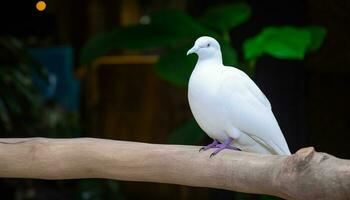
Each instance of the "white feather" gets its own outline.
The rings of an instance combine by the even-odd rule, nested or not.
[[[245,151],[266,154],[275,154],[286,155],[290,154],[289,148],[271,109],[271,105],[267,98],[250,78],[243,72],[233,67],[223,66],[222,61],[220,47],[215,39],[208,37],[201,37],[196,42],[194,46],[189,52],[193,51],[198,54],[199,58],[190,78],[188,92],[189,103],[193,114],[200,127],[212,138],[222,142],[226,140],[230,137],[234,139],[233,145]]]

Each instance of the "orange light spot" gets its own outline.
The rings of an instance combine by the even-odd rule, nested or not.
[[[44,11],[46,8],[46,3],[43,1],[38,1],[36,4],[36,9],[39,11]]]

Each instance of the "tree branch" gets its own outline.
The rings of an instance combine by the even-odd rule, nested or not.
[[[208,158],[212,151],[198,152],[199,146],[164,145],[117,141],[91,138],[65,139],[28,138],[30,139],[0,139],[0,177],[51,179],[102,178],[121,180],[167,183],[201,187],[218,188],[241,192],[273,195],[288,199],[350,199],[350,161],[337,158],[328,154],[315,152],[312,147],[299,150],[296,154],[289,156],[263,155],[226,150],[212,158]]]

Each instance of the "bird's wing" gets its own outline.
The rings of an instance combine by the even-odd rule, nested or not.
[[[262,91],[260,89],[250,78],[247,74],[237,68],[229,67],[225,69],[227,70],[236,72],[235,73],[235,77],[236,75],[244,84],[244,85],[258,101],[268,108],[271,109],[271,105],[269,101]]]
[[[223,96],[223,101],[231,122],[233,126],[244,132],[258,143],[264,146],[277,154],[290,154],[288,146],[277,122],[272,112],[270,103],[266,97],[250,78],[243,72],[233,67],[226,68],[222,75],[220,91],[220,95]]]

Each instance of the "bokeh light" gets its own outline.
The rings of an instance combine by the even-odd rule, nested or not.
[[[36,9],[39,11],[44,11],[46,8],[46,2],[42,1],[38,1],[36,4]]]

